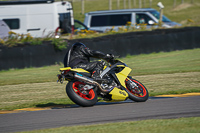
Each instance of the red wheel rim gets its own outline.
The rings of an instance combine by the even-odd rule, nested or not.
[[[78,88],[80,84],[84,85],[86,84],[78,81],[76,82],[74,82],[72,87],[73,87],[74,92],[79,96],[82,98],[87,99],[85,100],[90,100],[94,99],[95,95],[95,93],[93,89],[90,89],[88,92],[88,94],[85,94],[81,92]]]
[[[147,92],[144,86],[139,82],[133,79],[131,79],[134,83],[138,84],[138,86],[141,92],[141,94],[134,93],[133,91],[128,88],[127,89],[127,84],[126,87],[126,88],[129,92],[138,97],[145,97],[147,93]]]

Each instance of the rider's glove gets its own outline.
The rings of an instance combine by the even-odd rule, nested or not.
[[[108,62],[113,59],[114,59],[114,55],[112,54],[106,54],[105,60],[109,61]]]

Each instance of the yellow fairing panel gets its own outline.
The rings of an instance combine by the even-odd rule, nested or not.
[[[76,68],[72,69],[71,67],[66,67],[64,68],[60,68],[61,71],[68,70],[79,72],[80,72],[91,73],[81,68]]]
[[[70,67],[66,67],[64,68],[60,68],[61,71],[68,70],[72,68]]]
[[[124,90],[118,89],[116,86],[109,94],[113,95],[112,96],[112,100],[114,100],[119,101],[117,100],[121,101],[126,100],[127,96],[128,98],[128,93]]]
[[[126,67],[123,65],[117,65],[117,67]]]
[[[131,71],[131,68],[127,67],[125,67],[122,71],[116,74],[116,75],[122,86],[126,88],[125,81],[125,80]]]

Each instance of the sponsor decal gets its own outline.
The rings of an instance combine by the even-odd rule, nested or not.
[[[126,93],[125,93],[121,91],[119,91],[119,93],[125,96],[126,96]]]

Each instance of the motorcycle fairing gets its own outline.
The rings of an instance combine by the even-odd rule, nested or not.
[[[61,72],[62,71],[68,70],[78,72],[89,73],[91,73],[81,68],[74,68],[74,69],[70,67],[66,67],[64,68],[60,68]]]
[[[65,68],[60,68],[61,71],[70,70],[72,68],[70,67],[63,67]]]
[[[128,94],[125,90],[122,90],[116,87],[112,88],[114,89],[108,94],[112,95],[111,99],[112,97],[112,100],[117,101],[123,101],[127,99],[129,95]]]
[[[116,75],[121,85],[126,88],[125,81],[127,77],[130,73],[131,72],[131,68],[124,66],[124,69],[118,73],[116,73]]]

